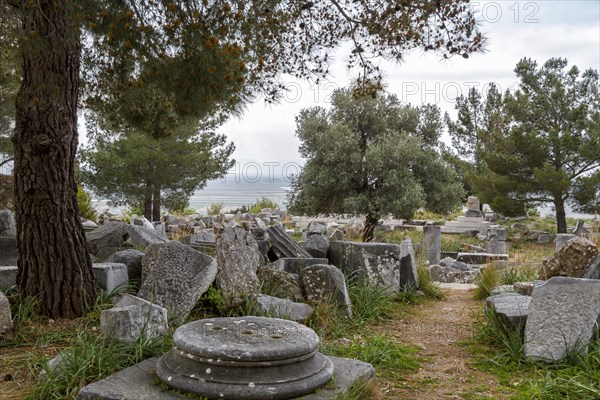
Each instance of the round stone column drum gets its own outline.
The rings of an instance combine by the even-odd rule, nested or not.
[[[318,352],[319,338],[313,330],[293,321],[261,317],[236,317],[198,320],[182,326],[175,331],[173,338],[174,347],[159,360],[155,370],[160,380],[171,387],[185,393],[192,393],[209,399],[262,400],[280,400],[296,398],[313,392],[327,383],[333,375],[334,366],[329,358]]]

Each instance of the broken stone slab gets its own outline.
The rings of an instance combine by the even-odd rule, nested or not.
[[[531,296],[533,293],[536,287],[538,287],[544,283],[546,282],[544,281],[535,281],[531,282],[516,282],[513,286],[515,290],[516,293],[518,293],[522,295]]]
[[[397,292],[408,286],[418,289],[418,278],[413,247],[409,238],[399,244],[367,243],[360,243],[341,241],[330,243],[329,255],[330,263],[341,269],[346,276],[352,277],[378,285],[392,292]]]
[[[255,311],[261,315],[278,318],[288,319],[294,321],[306,321],[314,312],[314,308],[307,304],[303,303],[293,302],[289,300],[263,294],[257,295],[249,296],[248,300],[255,305]]]
[[[155,357],[148,359],[99,381],[84,387],[77,395],[77,400],[113,400],[117,399],[142,400],[189,400],[189,396],[166,389],[162,386],[156,384],[156,365],[159,359]],[[292,400],[336,400],[342,392],[346,391],[355,383],[369,380],[375,378],[375,370],[372,365],[358,360],[328,356],[334,366],[332,383],[336,386],[327,385],[316,392]]]
[[[590,261],[584,270],[581,276],[581,278],[590,279],[599,279],[600,281],[600,253],[590,260]]]
[[[281,258],[266,267],[271,268],[277,270],[299,275],[301,270],[306,267],[311,265],[320,264],[329,264],[329,260],[326,258]]]
[[[117,263],[93,263],[92,268],[95,279],[99,288],[109,293],[113,292],[116,289],[126,289],[129,282],[127,266],[125,264]]]
[[[277,297],[287,299],[294,302],[303,302],[307,299],[304,298],[303,291],[297,279],[294,278],[293,275],[287,272],[265,267],[261,267],[256,271],[261,285],[261,293],[268,294]]]
[[[271,249],[278,258],[311,258],[312,256],[295,241],[279,226],[272,226],[267,229],[272,248]]]
[[[130,283],[138,284],[138,286],[141,282],[142,264],[142,260],[144,256],[144,252],[137,250],[131,249],[127,249],[115,253],[106,259],[106,263],[119,263],[127,265],[127,270]]]
[[[507,293],[514,293],[515,291],[514,285],[499,285],[501,286],[494,287],[490,292],[491,295],[497,295]]]
[[[525,329],[524,355],[534,360],[545,361],[557,361],[563,359],[573,352],[583,355],[587,354],[589,341],[594,334],[595,326],[600,315],[600,280],[565,277],[553,277],[544,284],[536,288],[531,297],[528,317]]]
[[[592,258],[598,254],[598,249],[594,243],[582,237],[577,236],[567,241],[563,248],[548,259],[544,260],[539,275],[539,280],[546,280],[556,276],[581,277],[584,270]]]
[[[459,253],[457,257],[457,261],[462,262],[468,264],[485,264],[496,261],[505,261],[509,258],[508,254],[501,254],[479,253]]]
[[[17,248],[16,237],[12,236],[0,236],[0,266],[13,266],[18,265],[18,253]]]
[[[431,265],[428,270],[431,280],[437,282],[443,283],[464,284],[472,284],[476,278],[479,274],[479,270],[464,270],[466,271],[459,270],[449,267],[438,265]]]
[[[5,334],[11,330],[13,326],[10,307],[10,303],[2,291],[0,291],[0,338]]]
[[[10,288],[16,285],[17,280],[18,266],[0,266],[0,291],[5,291]]]
[[[198,301],[215,279],[217,272],[216,260],[176,241],[171,241],[166,243],[149,245],[142,261],[142,285],[137,296],[164,307],[168,310],[169,316],[179,323],[183,322],[188,316]]]
[[[216,256],[218,272],[216,279],[216,283],[223,295],[223,300],[226,307],[234,307],[242,304],[245,296],[260,293],[260,282],[257,276],[257,270],[261,263],[261,255],[256,241],[251,233],[240,227],[232,228],[226,227],[217,240]]]
[[[145,228],[141,226],[133,225],[120,222],[109,222],[94,230],[86,232],[86,239],[88,250],[91,254],[96,255],[103,249],[108,248],[116,248],[127,247],[127,245],[135,247],[146,247],[151,244],[159,243],[163,243],[167,241],[153,228]]]
[[[123,245],[129,238],[129,225],[121,222],[107,222],[94,230],[85,232],[88,251],[93,255],[97,255],[101,249],[112,248],[118,248],[123,247]]]
[[[471,269],[467,263],[457,261],[451,257],[447,257],[445,258],[439,262],[439,265],[445,267],[449,267],[456,270],[463,271],[470,271]]]
[[[349,295],[347,289],[344,275],[341,270],[332,265],[320,265],[316,264],[302,269],[300,274],[300,278],[307,300],[317,303],[331,299],[336,303],[345,316],[352,319],[352,307]]]
[[[327,229],[327,225],[325,223],[317,221],[311,221],[307,227],[305,233],[306,233],[306,237],[309,237],[313,235],[320,235]]]
[[[164,243],[168,241],[158,232],[152,227],[148,228],[140,226],[134,225],[129,225],[128,229],[130,240],[134,247],[141,247],[145,248],[151,244]]]
[[[166,309],[141,298],[126,293],[111,309],[101,311],[100,320],[100,329],[105,336],[114,339],[131,343],[136,341],[139,337],[143,337],[147,339],[154,339],[166,334],[168,330],[167,313]]]
[[[2,209],[4,210],[0,210],[0,236],[16,236],[16,224],[15,220],[14,215],[11,210],[6,209]]]
[[[555,252],[557,252],[561,250],[566,244],[569,240],[577,236],[578,235],[572,234],[564,233],[560,233],[555,236]]]
[[[305,250],[314,258],[327,258],[327,254],[329,247],[329,241],[326,237],[319,234],[315,234],[310,236],[305,240],[303,245]]]
[[[429,225],[423,227],[423,247],[426,261],[428,261],[430,265],[437,264],[441,261],[441,226]]]
[[[528,316],[529,306],[532,297],[522,295],[517,293],[503,293],[491,296],[486,299],[486,306],[492,310],[501,320],[505,327],[515,330],[519,330],[524,329]]]

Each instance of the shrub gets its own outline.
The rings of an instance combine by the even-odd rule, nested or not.
[[[267,208],[275,209],[279,208],[279,205],[272,200],[265,197],[260,198],[262,199],[256,201],[253,205],[251,205],[248,212],[253,214],[260,213],[262,209]]]
[[[220,214],[222,212],[223,208],[223,203],[221,202],[219,203],[211,203],[207,208],[207,213],[209,216],[216,215]]]
[[[78,185],[77,197],[77,201],[79,209],[79,213],[81,217],[92,221],[97,223],[97,219],[96,210],[92,207],[91,196],[87,193],[86,193],[81,185]]]

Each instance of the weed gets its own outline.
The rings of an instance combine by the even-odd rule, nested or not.
[[[477,286],[474,297],[477,299],[484,299],[490,296],[492,290],[499,285],[500,277],[499,273],[495,264],[490,264],[486,267],[481,269],[480,273],[475,279],[475,283]]]
[[[431,298],[439,300],[443,299],[445,296],[443,292],[439,286],[434,283],[431,279],[427,266],[423,264],[419,264],[417,268],[418,278],[418,284],[419,290],[425,294],[425,296]]]

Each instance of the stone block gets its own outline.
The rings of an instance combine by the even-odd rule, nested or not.
[[[352,306],[347,289],[344,275],[339,269],[332,265],[320,265],[316,264],[302,269],[300,277],[307,300],[317,303],[331,299],[335,301],[338,306],[348,318],[352,318]]]
[[[440,263],[441,257],[441,226],[430,225],[426,225],[423,229],[423,246],[425,258],[431,265]]]
[[[459,253],[457,257],[457,261],[462,262],[468,264],[476,264],[478,265],[485,264],[497,261],[504,261],[508,260],[508,254],[501,254],[479,253]]]
[[[469,270],[464,271],[455,269],[450,267],[438,265],[431,265],[428,271],[430,275],[431,280],[436,282],[445,283],[472,284],[475,280],[479,273],[479,271]]]
[[[582,273],[581,277],[587,279],[600,279],[600,254],[598,254],[592,259],[590,261]]]
[[[16,224],[15,220],[14,215],[11,210],[6,209],[2,209],[4,210],[0,210],[0,236],[16,236]]]
[[[216,257],[217,263],[218,273],[216,277],[216,284],[221,290],[226,307],[234,307],[242,304],[245,296],[260,293],[260,284],[257,274],[258,267],[262,264],[258,244],[251,233],[240,227],[234,228],[225,228],[217,241]]]
[[[13,266],[18,265],[18,255],[17,248],[16,237],[12,236],[0,236],[0,266]]]
[[[314,308],[307,304],[294,302],[289,300],[261,294],[262,295],[250,296],[248,300],[255,304],[256,310],[260,315],[268,316],[270,317],[288,319],[294,321],[305,321],[313,314]]]
[[[495,312],[495,313],[507,328],[517,330],[524,329],[527,319],[531,297],[522,295],[517,293],[503,293],[491,296],[486,299],[486,306]]]
[[[10,305],[8,300],[2,291],[0,291],[0,338],[9,331],[13,329],[11,328],[13,327],[11,314]]]
[[[125,264],[117,263],[93,263],[92,267],[95,279],[99,288],[109,293],[116,289],[126,289],[129,281],[127,267]]]
[[[567,243],[549,259],[544,260],[538,279],[545,280],[555,276],[581,277],[584,270],[592,258],[598,254],[597,246],[593,242],[581,237],[577,236],[565,242]]]
[[[555,252],[557,252],[561,250],[566,244],[569,240],[577,236],[577,235],[574,234],[560,233],[555,236]]]
[[[183,322],[188,316],[202,295],[214,281],[217,273],[217,267],[215,259],[180,243],[175,241],[149,245],[142,261],[142,285],[137,296],[166,308],[170,316],[178,322]]]
[[[408,285],[416,289],[418,288],[418,278],[413,247],[410,239],[406,239],[400,244],[368,243],[360,243],[341,241],[330,243],[329,255],[330,263],[341,269],[347,277],[355,277],[360,280],[365,280],[378,285],[392,292],[396,292]]]
[[[0,291],[5,291],[11,287],[16,285],[18,268],[17,266],[0,266]]]
[[[137,250],[131,249],[123,250],[115,253],[106,259],[106,263],[116,263],[125,264],[127,267],[128,276],[131,283],[141,283],[142,261],[144,256],[144,252]]]
[[[312,257],[317,258],[326,258],[329,247],[329,241],[326,237],[319,234],[313,234],[306,239],[303,245],[305,250],[310,253]]]
[[[115,305],[113,308],[102,311],[100,317],[100,328],[104,335],[121,341],[134,342],[141,336],[151,340],[167,333],[168,329],[167,318],[167,309],[135,296],[125,294]]]
[[[531,297],[528,317],[525,329],[524,355],[534,360],[549,361],[556,361],[564,359],[569,353],[576,352],[583,355],[587,354],[589,343],[594,333],[596,324],[600,313],[600,280],[585,279],[565,277],[553,277],[544,284],[536,288]]]
[[[261,292],[278,297],[290,300],[294,302],[304,302],[305,300],[302,289],[297,279],[294,278],[293,275],[287,272],[265,267],[262,267],[257,270],[257,274],[261,284]]]
[[[326,258],[281,258],[276,261],[267,267],[290,273],[299,275],[301,270],[306,267],[311,265],[320,264],[329,264],[329,260]]]

